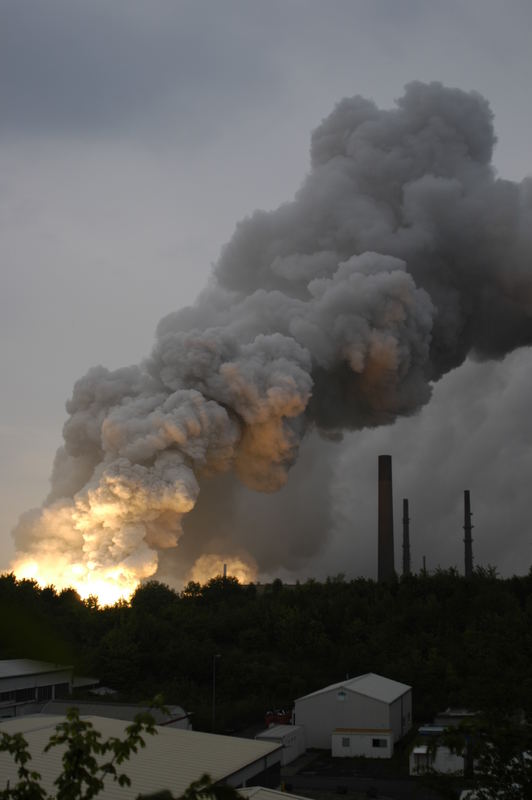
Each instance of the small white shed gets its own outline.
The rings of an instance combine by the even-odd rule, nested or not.
[[[452,752],[447,745],[437,744],[434,748],[430,748],[427,744],[417,744],[412,750],[409,757],[409,775],[422,775],[428,772],[436,772],[442,774],[448,774],[463,775],[465,763],[463,756]]]
[[[373,673],[368,673],[327,687],[295,700],[294,722],[304,728],[306,747],[336,750],[334,755],[344,755],[365,754],[369,746],[372,757],[388,757],[392,755],[394,743],[408,732],[412,724],[412,691],[410,686]]]
[[[331,739],[331,749],[333,757],[344,757],[363,756],[373,758],[391,758],[393,754],[394,743],[392,730],[364,729],[346,728],[348,729],[338,729],[333,732]]]
[[[430,724],[419,728],[415,744],[410,753],[409,762],[409,775],[420,775],[431,772],[463,775],[465,770],[465,756],[458,753],[453,753],[443,738],[443,734],[447,729],[444,725]]]
[[[258,740],[273,742],[282,744],[281,759],[281,766],[289,764],[305,752],[304,730],[299,726],[293,725],[276,725],[261,732],[254,737]]]

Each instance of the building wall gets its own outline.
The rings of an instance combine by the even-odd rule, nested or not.
[[[439,773],[450,774],[463,774],[464,770],[464,757],[452,752],[448,747],[443,745],[437,745],[435,752],[430,752],[428,747],[426,754],[410,752],[409,763],[409,775],[416,775],[424,774],[429,770],[433,770]]]
[[[257,761],[248,764],[238,771],[224,778],[223,782],[235,788],[243,787],[249,785],[261,785],[271,787],[276,787],[280,785],[281,750],[279,749],[264,756]]]
[[[295,707],[295,724],[300,725],[304,728],[307,747],[327,749],[331,748],[331,733],[338,728],[352,728],[391,729],[389,707],[387,703],[346,690],[335,689],[327,692],[296,700]],[[343,700],[341,696],[342,690],[344,694]]]
[[[331,742],[332,757],[345,757],[362,756],[374,758],[391,758],[393,754],[393,733],[371,732],[341,731],[332,733]]]
[[[393,702],[390,707],[390,726],[394,734],[394,741],[396,741],[406,734],[412,725],[412,693],[410,689],[409,691]]]
[[[282,745],[281,762],[282,766],[289,764],[305,752],[305,742],[303,729],[299,726],[277,726],[271,733],[267,730],[260,733],[254,737],[258,740],[276,742]]]
[[[66,669],[27,675],[12,676],[0,678],[0,716],[15,716],[22,713],[33,713],[42,707],[46,702],[59,696],[68,694],[72,689],[72,670]]]
[[[36,674],[16,675],[0,678],[0,693],[14,691],[23,689],[58,685],[68,683],[70,690],[72,685],[72,670],[65,669],[63,670],[45,672]]]

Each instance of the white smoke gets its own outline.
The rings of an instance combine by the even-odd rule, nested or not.
[[[75,386],[53,472],[51,492],[42,510],[24,515],[15,533],[18,572],[61,585],[75,582],[85,595],[107,580],[123,594],[157,570],[159,551],[176,545],[183,532],[183,519],[201,499],[184,528],[199,542],[188,547],[189,562],[196,561],[207,542],[214,553],[243,550],[239,534],[226,527],[237,516],[240,492],[235,492],[234,474],[250,489],[271,492],[283,488],[305,435],[311,429],[333,438],[345,430],[394,422],[395,417],[414,413],[430,399],[431,383],[471,354],[483,358],[498,357],[532,340],[532,179],[517,183],[497,179],[490,162],[495,141],[489,104],[478,94],[413,82],[393,110],[382,110],[361,97],[342,100],[312,135],[311,170],[294,199],[272,212],[257,212],[239,224],[222,253],[209,284],[193,306],[171,314],[159,323],[153,355],[142,365],[110,372],[101,367],[90,370]],[[252,530],[246,545],[261,566],[263,546],[254,547]],[[222,514],[201,510],[202,497],[209,497]]]

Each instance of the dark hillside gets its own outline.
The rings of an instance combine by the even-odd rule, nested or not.
[[[220,654],[216,662],[216,718],[218,730],[233,729],[262,718],[267,708],[292,706],[294,698],[345,677],[373,671],[414,686],[414,717],[423,721],[450,704],[478,709],[506,708],[532,710],[532,575],[501,580],[490,571],[479,570],[469,581],[451,571],[407,577],[384,585],[364,578],[346,582],[341,576],[322,583],[310,581],[289,589],[277,581],[265,587],[241,586],[234,578],[214,578],[205,585],[190,584],[180,594],[155,581],[138,588],[130,603],[102,609],[93,601],[82,602],[73,591],[56,592],[7,575],[0,576],[0,658],[30,657],[74,664],[79,674],[97,675],[103,684],[117,688],[124,697],[142,701],[162,692],[168,703],[178,703],[194,713],[194,727],[211,729],[213,655]]]

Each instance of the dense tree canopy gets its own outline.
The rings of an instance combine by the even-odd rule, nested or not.
[[[72,590],[58,592],[9,575],[0,576],[0,658],[30,657],[74,664],[79,673],[97,676],[103,684],[116,688],[125,699],[143,700],[161,692],[167,703],[178,703],[194,714],[194,728],[210,729],[213,654],[221,654],[216,663],[216,718],[218,730],[233,729],[262,718],[267,708],[291,705],[296,697],[346,677],[373,671],[414,686],[414,716],[422,721],[451,704],[477,709],[510,708],[532,711],[532,575],[499,580],[492,571],[479,570],[468,581],[452,570],[403,578],[384,585],[364,578],[346,582],[341,575],[321,583],[312,580],[289,588],[277,581],[262,587],[240,585],[234,578],[215,578],[202,586],[192,582],[180,594],[160,583],[150,582],[138,588],[130,602],[101,609],[94,600],[82,602]]]

